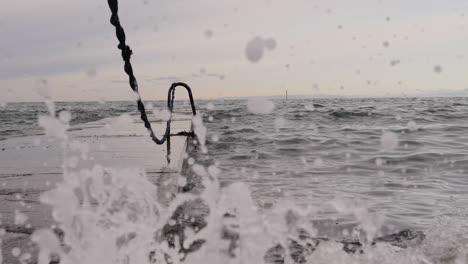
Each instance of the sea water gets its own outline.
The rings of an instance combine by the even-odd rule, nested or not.
[[[195,122],[206,142],[194,140],[187,156],[184,176],[200,188],[196,191],[181,192],[169,205],[161,205],[157,198],[157,188],[148,181],[144,171],[138,168],[118,169],[95,165],[94,169],[70,171],[64,166],[62,182],[41,195],[40,201],[52,206],[56,226],[34,231],[31,239],[39,249],[39,253],[13,252],[23,262],[98,263],[267,263],[467,263],[468,235],[466,207],[468,200],[466,120],[468,104],[464,98],[388,98],[383,99],[310,99],[249,101],[245,100],[198,101],[199,120]],[[71,118],[50,112],[41,104],[9,104],[0,111],[1,137],[6,138],[47,132],[61,141],[71,141],[66,137],[57,136],[55,132],[74,124],[96,120],[108,116],[126,113],[135,114],[134,103],[122,102],[103,103],[57,103],[54,110],[71,112]],[[424,231],[424,239],[413,244],[405,244],[404,248],[387,243],[372,243],[376,238],[403,230]],[[362,247],[354,253],[344,252],[342,241],[362,241]],[[181,226],[185,222],[183,231],[167,239],[164,232]],[[189,209],[174,219],[177,209],[188,205]],[[193,210],[205,211],[202,221]],[[300,259],[292,253],[295,249],[300,248]],[[64,147],[64,164],[68,158]],[[43,116],[38,125],[38,114]]]

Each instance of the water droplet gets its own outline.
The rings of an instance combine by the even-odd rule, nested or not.
[[[397,60],[391,60],[390,63],[391,66],[395,66],[400,63],[400,60],[396,59]]]
[[[59,112],[59,120],[65,124],[67,124],[71,121],[72,117],[71,113],[68,111],[64,110]]]
[[[415,121],[409,121],[407,125],[409,130],[412,131],[416,131],[418,129],[417,125]]]
[[[384,160],[380,158],[377,158],[375,161],[376,165],[378,166],[382,166],[384,164]]]
[[[18,247],[14,247],[11,251],[11,254],[15,257],[19,257],[21,253],[21,251]]]
[[[42,80],[38,80],[37,85],[37,92],[42,98],[43,99],[51,99],[51,97],[49,91],[48,84],[48,80],[44,79],[40,79]]]
[[[271,101],[265,98],[257,97],[253,97],[248,99],[247,106],[249,112],[256,114],[268,114],[272,112],[274,108],[274,103]]]
[[[309,111],[314,111],[315,109],[314,105],[312,104],[308,104],[304,105],[304,108]]]
[[[195,164],[194,163],[194,159],[190,157],[188,160],[188,164],[191,165]]]
[[[264,40],[264,44],[265,48],[269,49],[267,50],[272,50],[276,48],[277,44],[276,40],[272,38],[268,38]]]
[[[97,72],[96,68],[91,68],[86,71],[86,75],[90,78],[92,78],[96,77],[97,73]]]
[[[208,29],[207,31],[206,29],[204,33],[203,31],[203,36],[204,34],[206,38],[209,39],[212,37],[213,37],[213,31],[212,31]]]
[[[264,43],[263,39],[257,36],[258,37],[255,37],[247,43],[245,50],[245,52],[247,59],[251,62],[255,63],[259,61],[262,57],[263,55]]]
[[[324,163],[322,159],[320,158],[316,158],[313,163],[314,166],[316,167],[320,167],[324,165]]]
[[[398,138],[397,134],[394,133],[389,131],[387,131],[383,133],[381,139],[381,143],[385,151],[386,149],[387,151],[395,149],[398,145]]]
[[[276,132],[278,133],[281,128],[285,127],[286,120],[284,118],[280,117],[279,117],[274,120],[274,124]]]
[[[28,216],[21,212],[17,210],[15,210],[15,216],[14,221],[15,225],[24,225],[28,219]]]
[[[206,108],[209,110],[214,110],[215,107],[213,103],[210,102],[206,104]]]

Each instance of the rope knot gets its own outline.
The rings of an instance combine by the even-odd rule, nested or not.
[[[122,52],[122,58],[125,60],[129,60],[133,52],[129,46],[124,43],[120,43],[119,45],[118,43],[118,47]]]

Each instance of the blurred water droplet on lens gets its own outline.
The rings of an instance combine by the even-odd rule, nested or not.
[[[388,151],[391,150],[395,149],[398,145],[398,138],[397,134],[394,133],[389,131],[387,131],[383,133],[381,139],[381,143],[383,148]]]

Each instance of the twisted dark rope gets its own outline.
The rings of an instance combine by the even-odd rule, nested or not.
[[[118,0],[107,0],[112,14],[111,16],[110,23],[115,27],[116,31],[116,35],[119,42],[118,48],[121,50],[122,59],[125,61],[124,68],[125,71],[129,77],[129,84],[131,88],[138,96],[137,101],[137,106],[140,113],[140,117],[148,131],[150,132],[150,136],[156,144],[163,144],[170,135],[170,126],[166,126],[166,131],[161,139],[157,138],[146,115],[145,108],[140,96],[138,89],[138,84],[135,76],[134,75],[132,66],[130,60],[131,54],[132,56],[132,51],[129,46],[125,43],[126,39],[125,33],[120,23],[118,15]]]

